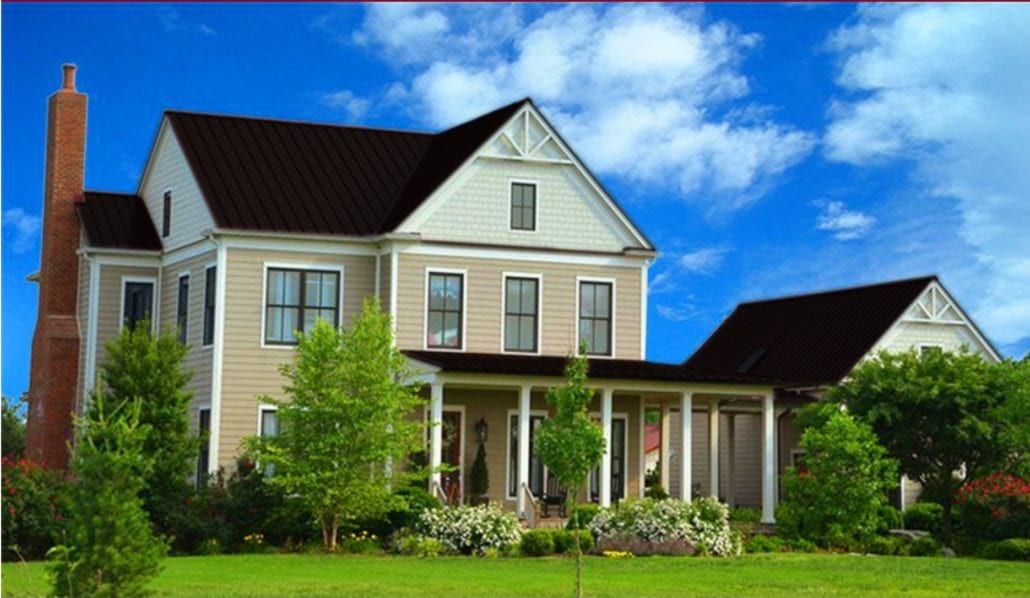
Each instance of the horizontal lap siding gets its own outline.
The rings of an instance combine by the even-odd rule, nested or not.
[[[77,316],[80,339],[78,367],[78,378],[76,394],[76,411],[81,412],[85,404],[84,400],[86,373],[86,365],[88,337],[89,294],[90,284],[90,263],[85,256],[80,255],[78,267],[77,308]]]
[[[291,348],[261,347],[264,286],[264,262],[306,264],[327,267],[344,266],[344,293],[341,320],[345,325],[360,311],[363,300],[374,293],[374,257],[239,249],[227,249],[226,298],[222,376],[221,421],[219,448],[219,464],[228,468],[232,465],[244,437],[257,434],[259,395],[282,396],[284,381],[278,367],[292,359],[294,352]]]
[[[567,355],[575,346],[577,277],[612,278],[616,280],[616,296],[614,317],[616,358],[638,359],[640,355],[640,299],[641,269],[632,267],[598,266],[545,263],[528,261],[441,257],[401,254],[398,281],[398,345],[404,349],[423,349],[426,267],[467,269],[466,289],[468,310],[465,349],[470,352],[496,353],[501,351],[502,272],[542,274],[542,353],[552,355]]]
[[[101,265],[100,272],[99,305],[97,323],[97,341],[98,345],[96,357],[97,375],[100,376],[106,355],[105,344],[120,335],[121,323],[122,277],[150,277],[156,279],[158,275],[158,268]]]
[[[733,486],[736,504],[756,508],[761,504],[761,415],[739,413],[734,415],[735,425],[735,441]],[[692,481],[695,488],[700,486],[701,496],[707,496],[710,491],[708,436],[708,412],[695,410],[692,414]],[[670,460],[669,475],[670,479],[668,491],[674,496],[680,496],[679,452],[680,434],[680,415],[678,410],[670,414],[669,448],[675,457]],[[725,498],[728,479],[728,415],[722,414],[720,420],[720,476],[721,484],[720,495]]]
[[[161,310],[160,325],[163,332],[178,335],[177,313],[178,309],[178,289],[180,274],[189,273],[189,292],[187,316],[187,343],[189,347],[183,362],[184,366],[193,372],[188,387],[193,394],[191,404],[191,413],[195,412],[199,407],[209,405],[211,401],[211,373],[213,350],[209,347],[203,347],[203,314],[206,273],[207,265],[215,263],[216,253],[212,251],[192,258],[164,266],[162,270],[161,295]]]
[[[216,226],[214,222],[186,159],[170,126],[165,126],[157,143],[151,168],[141,193],[156,229],[161,234],[163,222],[163,200],[165,191],[171,191],[172,199],[170,235],[161,241],[166,252],[201,239],[203,234]]]

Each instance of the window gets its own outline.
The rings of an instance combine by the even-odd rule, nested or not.
[[[279,426],[278,413],[274,407],[261,406],[259,413],[259,436],[263,438],[279,436]],[[274,475],[274,464],[267,464],[263,469],[263,473],[267,477]]]
[[[921,343],[918,346],[919,355],[922,356],[935,352],[939,352],[943,351],[943,347],[939,344]]]
[[[427,347],[460,349],[462,346],[463,275],[458,273],[429,273],[428,280]]]
[[[269,268],[267,272],[265,328],[265,344],[293,345],[297,343],[295,331],[300,330],[309,331],[318,319],[323,319],[336,326],[338,322],[340,272],[294,270],[277,268]]]
[[[163,211],[162,234],[163,238],[168,237],[170,233],[171,219],[172,197],[171,191],[165,191],[163,198]]]
[[[611,343],[612,321],[612,284],[603,282],[581,282],[579,297],[579,343],[586,345],[586,355],[612,355]]]
[[[210,426],[210,409],[204,408],[198,410],[198,435],[200,439],[200,445],[197,462],[196,483],[198,487],[205,483],[207,478],[209,467],[209,448]]]
[[[213,344],[214,336],[215,314],[216,276],[217,268],[213,266],[208,268],[205,273],[204,317],[203,320],[203,345],[207,346]]]
[[[139,322],[145,320],[150,320],[152,314],[154,282],[125,281],[123,292],[123,324],[131,329]]]
[[[507,277],[505,282],[504,341],[504,351],[536,352],[537,348],[539,280],[534,278],[516,277]]]
[[[536,185],[523,183],[513,183],[511,191],[511,228],[515,230],[535,231]]]
[[[179,277],[177,303],[177,317],[176,321],[178,329],[180,343],[186,344],[187,340],[188,311],[189,297],[189,275],[183,275]]]

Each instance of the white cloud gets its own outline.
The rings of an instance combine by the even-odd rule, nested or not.
[[[349,119],[354,120],[360,120],[367,112],[371,105],[370,100],[356,95],[349,90],[344,89],[324,95],[322,99],[323,103],[330,107],[342,110]]]
[[[843,201],[817,200],[812,204],[821,209],[816,221],[816,229],[834,232],[833,237],[838,240],[853,240],[863,237],[877,220],[873,217],[858,210],[849,210]]]
[[[16,253],[25,253],[33,247],[37,239],[41,224],[41,217],[26,212],[21,208],[12,208],[3,212],[2,217],[3,230],[8,231],[12,250]]]
[[[679,265],[683,272],[690,273],[711,274],[722,265],[725,255],[729,250],[724,247],[706,247],[685,254],[679,257]]]
[[[856,22],[837,31],[828,44],[842,58],[838,82],[849,94],[833,106],[825,141],[828,158],[859,165],[905,160],[914,163],[915,182],[938,200],[924,202],[915,218],[954,207],[960,216],[959,238],[943,236],[939,244],[965,244],[977,267],[978,300],[970,307],[990,336],[1006,344],[1030,337],[1030,197],[1030,179],[1025,176],[1030,157],[1030,10],[1017,5],[955,5],[876,6],[860,8]]]
[[[660,304],[655,307],[658,315],[664,319],[675,322],[680,322],[694,319],[698,314],[698,309],[692,304],[686,304],[682,306],[672,306]]]
[[[158,11],[158,17],[162,25],[167,32],[183,32],[194,33],[209,36],[217,35],[216,31],[204,23],[195,23],[183,19],[181,14],[178,10],[165,7]]]
[[[402,97],[431,125],[448,126],[523,96],[532,96],[593,169],[663,192],[655,195],[678,194],[703,204],[710,214],[730,212],[754,202],[778,176],[805,157],[814,145],[812,135],[771,119],[770,111],[747,105],[750,85],[740,68],[743,57],[761,41],[758,36],[741,32],[725,22],[708,23],[700,9],[646,5],[609,7],[578,5],[549,10],[525,20],[520,8],[373,5],[354,41],[381,50],[383,56],[413,76]]]

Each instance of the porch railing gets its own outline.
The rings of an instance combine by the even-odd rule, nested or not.
[[[527,482],[523,483],[520,488],[524,501],[524,511],[522,515],[526,522],[527,527],[532,528],[536,528],[538,521],[538,501]]]

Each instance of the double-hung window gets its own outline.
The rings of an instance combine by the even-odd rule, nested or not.
[[[278,413],[274,407],[270,406],[261,406],[259,412],[259,436],[262,438],[268,438],[278,436],[280,431]],[[264,467],[263,473],[267,477],[271,477],[274,473],[274,464],[269,464]]]
[[[207,346],[212,345],[214,338],[215,316],[216,280],[217,281],[215,265],[206,269],[205,274],[205,288],[204,301],[203,324],[203,336],[202,345]]]
[[[178,278],[177,304],[176,321],[180,343],[185,344],[189,335],[187,329],[188,325],[189,285],[189,274],[184,274]]]
[[[460,273],[440,272],[429,272],[428,277],[426,344],[427,348],[437,348],[460,349],[463,345],[463,289],[464,275]]]
[[[154,295],[154,282],[128,281],[124,282],[123,295],[123,324],[130,328],[134,328],[138,322],[151,319]]]
[[[511,192],[511,214],[510,218],[512,230],[532,231],[536,230],[536,185],[525,183],[512,183]]]
[[[585,352],[589,355],[601,355],[608,356],[612,355],[612,292],[613,286],[610,282],[581,281],[579,291],[578,323],[579,329],[579,342],[585,345]]]
[[[339,325],[340,272],[336,271],[302,270],[279,268],[267,268],[265,328],[264,339],[266,344],[297,345],[296,331],[310,331],[317,320],[322,319],[335,326]]]
[[[539,279],[513,276],[505,278],[504,309],[504,347],[505,351],[534,353],[538,351],[539,292]]]

